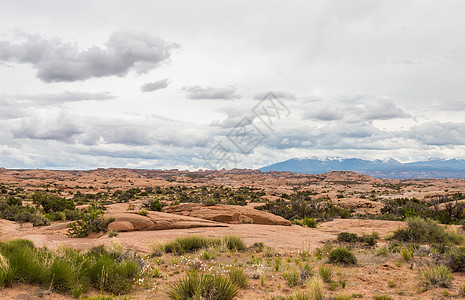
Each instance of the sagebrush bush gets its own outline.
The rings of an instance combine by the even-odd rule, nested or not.
[[[357,263],[357,260],[354,254],[349,250],[345,248],[341,247],[333,250],[328,254],[329,262],[332,263],[338,263],[346,265],[352,265]]]
[[[447,266],[456,272],[460,272],[465,270],[465,247],[461,246],[463,247],[456,247],[451,249],[445,254],[446,262]]]
[[[426,243],[436,243],[455,244],[459,244],[463,242],[463,237],[456,233],[447,232],[443,227],[433,220],[429,219],[425,219],[418,217],[407,218],[407,223],[408,227],[399,229],[394,232],[392,239],[393,239],[405,242]]]
[[[176,282],[169,285],[169,289],[167,293],[168,297],[175,300],[196,299],[225,300],[230,300],[234,299],[239,291],[239,287],[227,278],[221,275],[218,275],[199,273],[195,271],[189,271],[185,276]]]
[[[451,271],[447,266],[441,265],[431,265],[425,267],[419,272],[420,282],[427,287],[433,287],[437,286],[442,287],[449,287],[451,283],[453,277]]]

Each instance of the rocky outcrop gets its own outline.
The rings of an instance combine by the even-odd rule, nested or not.
[[[184,204],[165,207],[163,211],[168,213],[192,217],[224,223],[237,224],[251,224],[274,225],[279,225],[290,226],[291,224],[288,220],[276,215],[262,211],[257,210],[249,207],[233,205],[222,205],[222,204],[211,206],[203,206],[200,204],[192,203],[194,204]]]
[[[159,230],[176,229],[183,229],[203,227],[226,227],[228,225],[206,220],[187,216],[183,216],[159,212],[150,212],[145,216],[130,212],[125,212],[123,213],[115,213],[106,215],[107,218],[114,218],[114,221],[108,225],[108,229],[120,232],[127,231],[134,231],[138,230],[145,231]]]

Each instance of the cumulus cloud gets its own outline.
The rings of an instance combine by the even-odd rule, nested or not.
[[[364,111],[362,117],[368,120],[385,120],[397,118],[406,118],[411,116],[401,109],[402,108],[397,107],[393,100],[386,98],[378,98],[371,101],[367,101],[364,105]]]
[[[46,82],[68,82],[88,79],[93,77],[122,76],[133,70],[139,73],[144,73],[155,68],[168,59],[173,51],[178,45],[164,40],[156,36],[143,32],[138,32],[126,30],[121,30],[113,33],[105,44],[104,48],[93,46],[83,51],[75,43],[65,43],[60,39],[47,40],[38,35],[29,35],[22,44],[13,44],[8,41],[0,41],[0,62],[13,62],[31,64],[37,71],[37,77]]]
[[[210,87],[192,86],[188,86],[183,88],[183,90],[187,91],[187,98],[196,100],[209,99],[223,99],[225,100],[238,99],[242,97],[236,93],[238,91],[233,87]]]
[[[160,80],[152,82],[147,83],[141,86],[141,88],[140,88],[142,92],[151,92],[168,87],[168,86],[170,82],[168,79],[162,79],[164,80]]]
[[[445,145],[465,145],[465,123],[445,122],[434,121],[430,121],[413,127],[408,131],[405,134],[406,137],[420,141],[422,143],[429,145],[436,145],[440,146]]]

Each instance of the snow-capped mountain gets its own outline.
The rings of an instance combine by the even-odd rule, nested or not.
[[[373,161],[356,158],[349,158],[345,159],[337,157],[325,157],[323,158],[313,157],[301,159],[292,159],[277,163],[260,169],[262,172],[275,171],[288,171],[297,173],[314,174],[319,174],[332,171],[353,171],[380,178],[465,178],[465,160],[461,159],[444,159],[430,158],[424,161],[420,161],[407,163],[402,163],[392,158],[382,160],[378,159]]]

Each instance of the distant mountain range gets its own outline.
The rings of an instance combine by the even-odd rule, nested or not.
[[[461,159],[451,159],[447,160],[435,158],[431,158],[427,160],[407,163],[402,163],[392,158],[384,160],[366,160],[355,158],[344,159],[335,157],[319,158],[313,157],[311,158],[299,159],[295,158],[264,167],[259,169],[263,172],[274,171],[288,171],[296,173],[313,174],[319,174],[334,171],[352,171],[379,178],[410,179],[443,178],[465,178],[465,160]]]

